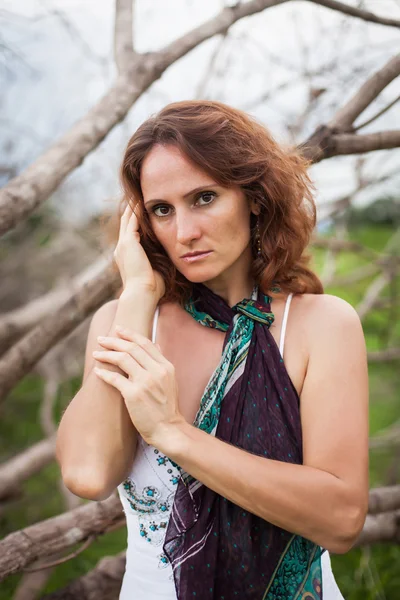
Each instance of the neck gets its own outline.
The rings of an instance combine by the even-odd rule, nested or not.
[[[227,304],[231,307],[233,306],[245,298],[251,298],[255,283],[252,278],[249,278],[245,281],[240,281],[234,280],[226,281],[224,286],[224,281],[214,281],[204,282],[204,285],[210,289],[216,294],[225,300]]]

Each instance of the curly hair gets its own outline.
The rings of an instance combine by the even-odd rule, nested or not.
[[[314,186],[307,172],[309,164],[296,149],[284,147],[276,142],[263,124],[244,112],[217,101],[201,100],[191,100],[171,103],[141,124],[129,140],[121,165],[120,177],[123,193],[117,219],[121,214],[128,201],[138,217],[142,244],[152,266],[163,275],[167,291],[160,302],[177,301],[182,305],[190,296],[192,283],[177,270],[153,233],[148,214],[144,209],[140,179],[142,163],[152,147],[158,144],[175,146],[190,160],[222,186],[240,186],[247,198],[256,200],[260,208],[259,223],[261,256],[255,250],[255,228],[256,216],[252,214],[250,223],[253,252],[251,274],[263,293],[274,296],[273,286],[278,284],[283,292],[324,294],[322,282],[309,267],[311,256],[306,252],[316,221],[316,208],[313,196]]]

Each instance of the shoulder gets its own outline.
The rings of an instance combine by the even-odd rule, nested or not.
[[[299,304],[303,306],[304,317],[310,325],[314,324],[317,326],[327,327],[335,325],[338,326],[356,326],[360,325],[360,319],[356,310],[350,303],[340,297],[328,294],[303,294],[296,297]]]
[[[318,351],[325,346],[331,350],[349,348],[365,346],[364,337],[361,321],[355,308],[348,302],[340,297],[328,294],[304,294],[296,296],[298,314],[300,313],[307,336],[310,356],[313,351]]]

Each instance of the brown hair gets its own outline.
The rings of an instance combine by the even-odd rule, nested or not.
[[[255,199],[260,207],[259,223],[262,254],[257,258],[254,240],[255,215],[251,215],[253,251],[252,275],[262,291],[269,294],[274,281],[278,284],[283,292],[323,294],[323,287],[319,278],[308,266],[311,256],[305,252],[316,222],[316,208],[312,192],[314,188],[307,172],[309,164],[295,149],[284,148],[275,141],[265,127],[254,118],[242,111],[216,101],[202,100],[192,100],[171,103],[143,123],[130,138],[121,165],[120,176],[123,192],[119,213],[119,217],[128,201],[131,205],[139,219],[142,244],[153,268],[162,273],[166,286],[166,293],[161,302],[174,301],[182,303],[190,297],[192,283],[185,278],[174,266],[152,231],[148,214],[143,210],[143,197],[140,183],[141,165],[152,147],[157,144],[174,145],[189,159],[222,186],[240,186],[248,199]]]

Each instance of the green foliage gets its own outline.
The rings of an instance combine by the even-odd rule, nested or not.
[[[392,227],[398,226],[400,223],[400,200],[389,196],[380,198],[362,208],[351,207],[348,212],[349,216],[349,222],[351,226],[360,225],[384,225]]]
[[[344,555],[331,555],[332,565],[339,586],[346,600],[374,600],[380,598],[387,600],[398,600],[400,596],[400,546],[388,544],[379,544],[367,549],[355,549]],[[38,412],[44,384],[38,377],[31,375],[25,378],[11,393],[3,405],[0,423],[0,460],[3,461],[42,438],[42,434],[38,420]],[[64,511],[63,501],[58,488],[59,470],[57,463],[53,463],[24,483],[21,497],[0,514],[0,537]],[[381,364],[372,362],[369,367],[370,389],[370,431],[372,435],[394,423],[400,416],[400,371],[396,362]],[[45,588],[45,592],[52,591],[92,569],[102,557],[115,554],[126,547],[126,528],[101,537],[75,558],[55,568]],[[378,350],[385,347],[390,334],[390,345],[400,346],[400,319],[394,319],[389,308],[380,308],[372,311],[363,324],[368,350]],[[393,233],[392,226],[375,226],[357,225],[351,233],[351,239],[377,251],[381,251]],[[393,451],[380,449],[371,451],[370,462],[370,487],[387,484],[394,467]],[[328,287],[325,291],[343,298],[357,307],[373,277],[345,287]],[[80,379],[74,379],[61,386],[55,408],[56,420],[60,419],[63,410],[80,386]],[[345,252],[338,259],[338,273],[345,274],[360,266],[368,264],[368,260],[356,253]],[[0,600],[10,599],[21,575],[17,574],[5,580],[0,587]],[[324,250],[314,249],[314,263],[317,273],[321,271],[325,254]],[[385,289],[382,296],[388,293]]]

